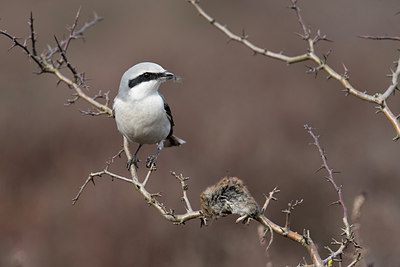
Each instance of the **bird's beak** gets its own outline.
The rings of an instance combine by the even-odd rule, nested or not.
[[[163,77],[165,80],[176,79],[176,77],[173,73],[166,71],[165,73],[164,71]]]

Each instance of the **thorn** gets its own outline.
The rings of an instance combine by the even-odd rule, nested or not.
[[[345,96],[348,96],[350,94],[349,90],[350,92],[349,88],[346,88],[340,91],[345,92]]]
[[[310,130],[308,131],[315,129],[311,127],[307,124],[305,124],[304,127],[306,130]]]
[[[324,60],[325,64],[326,63],[328,58],[332,51],[332,49],[330,49],[326,52],[328,53],[323,54]]]
[[[158,197],[162,197],[161,192],[157,192],[157,193],[150,194],[151,197],[153,198]]]
[[[344,63],[342,63],[342,65],[344,69],[344,71],[343,78],[347,80],[349,79],[349,71],[347,67],[346,67]]]
[[[383,112],[382,107],[381,106],[378,106],[374,107],[378,110],[375,112],[377,114]]]
[[[333,206],[331,205],[335,205],[340,204],[340,202],[338,199],[337,201],[335,201],[329,204],[329,205]]]
[[[248,37],[249,36],[245,34],[245,31],[243,27],[242,32],[242,36],[240,37],[242,40],[246,40]]]
[[[328,250],[330,254],[333,254],[334,252],[332,249],[327,246],[323,247]]]
[[[98,16],[98,15],[96,11],[93,12],[94,20],[102,19]]]
[[[327,168],[323,165],[322,165],[314,172],[316,173],[320,171],[321,170]]]
[[[299,33],[295,32],[296,35],[300,37],[304,40],[307,40],[309,38],[307,36]]]

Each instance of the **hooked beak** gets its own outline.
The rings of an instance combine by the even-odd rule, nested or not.
[[[166,80],[175,79],[176,79],[176,76],[172,73],[167,71],[165,72],[164,72],[162,77]]]

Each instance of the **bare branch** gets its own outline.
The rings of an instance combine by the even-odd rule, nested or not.
[[[90,21],[85,23],[80,29],[76,30],[75,30],[77,26],[77,22],[80,14],[80,9],[79,9],[76,16],[75,17],[73,25],[74,26],[68,27],[69,32],[69,36],[64,41],[63,39],[60,43],[61,47],[65,47],[64,51],[65,49],[66,51],[68,47],[70,42],[75,39],[83,39],[84,37],[84,32],[89,28],[93,26],[97,23],[101,21],[103,18],[98,16],[94,11],[94,18]],[[47,57],[45,58],[50,59],[55,53],[59,52],[59,50],[58,46],[53,47],[49,46],[42,54],[42,56]]]
[[[64,62],[66,63],[68,68],[73,74],[76,80],[79,79],[77,78],[78,74],[76,70],[71,64],[68,60],[66,54],[64,50],[61,46],[56,36],[54,36],[54,38],[56,42],[58,48],[62,57]]]
[[[42,59],[40,59],[40,57],[34,55],[28,48],[26,44],[26,42],[22,43],[18,41],[18,39],[22,39],[8,33],[8,32],[4,30],[0,30],[0,34],[1,34],[7,37],[13,41],[13,43],[11,47],[9,48],[11,49],[15,47],[20,47],[23,51],[24,53],[28,55],[28,57],[33,59],[36,64],[38,65],[41,70],[41,72],[48,72],[42,63]],[[33,29],[33,26],[30,28]]]
[[[319,255],[317,247],[312,240],[308,231],[307,231],[302,235],[299,234],[290,230],[285,229],[282,227],[274,223],[267,218],[262,214],[261,214],[254,219],[264,226],[268,228],[270,227],[274,232],[280,235],[290,239],[304,246],[307,250],[313,262],[315,267],[320,267],[324,266],[322,260]]]
[[[284,230],[286,231],[290,230],[290,221],[292,210],[294,210],[296,206],[297,206],[303,202],[303,199],[299,200],[297,200],[294,202],[292,201],[288,203],[288,208],[282,211],[282,212],[286,214],[286,217]]]
[[[93,182],[94,185],[94,178],[97,177],[102,177],[102,175],[106,174],[110,176],[113,179],[118,179],[127,182],[131,182],[131,180],[125,177],[112,173],[108,171],[108,167],[103,170],[98,172],[90,173],[87,179],[84,184],[80,187],[80,189],[77,194],[72,200],[72,204],[75,205],[83,191],[89,182]]]
[[[269,193],[268,197],[267,195],[264,195],[266,199],[264,204],[261,210],[261,212],[263,215],[266,210],[269,204],[270,200],[272,200],[276,201],[277,199],[277,198],[273,196],[275,194],[280,192],[280,190],[276,187]]]
[[[329,66],[326,62],[326,56],[322,59],[315,53],[314,44],[321,40],[331,41],[326,38],[326,35],[321,35],[319,30],[314,38],[310,37],[311,31],[306,25],[302,17],[300,8],[297,5],[297,0],[290,0],[291,5],[288,7],[295,11],[299,23],[302,29],[303,33],[299,34],[308,44],[308,50],[306,53],[296,56],[289,56],[285,55],[281,52],[277,53],[268,50],[257,46],[248,40],[247,36],[245,38],[232,32],[224,25],[218,22],[204,11],[200,6],[198,0],[188,0],[189,3],[194,6],[198,13],[211,24],[227,36],[231,40],[241,43],[251,50],[256,54],[259,54],[291,64],[307,61],[312,61],[316,63],[316,67],[309,69],[309,72],[317,73],[317,71],[322,70],[328,74],[328,79],[332,78],[338,81],[345,89],[346,95],[350,94],[362,100],[379,105],[382,109],[383,113],[392,124],[397,135],[394,139],[397,140],[400,136],[400,121],[393,114],[387,105],[386,100],[387,96],[392,91],[392,87],[383,94],[377,94],[371,95],[364,92],[353,87],[349,81],[347,68],[345,69],[345,73],[342,75]],[[395,87],[397,87],[397,82]]]
[[[400,41],[400,37],[392,36],[375,36],[365,35],[361,35],[357,37],[364,39],[379,40],[387,40],[396,41]]]
[[[186,203],[188,207],[186,213],[182,214],[176,214],[172,209],[168,210],[163,203],[160,202],[155,198],[160,196],[160,193],[153,194],[148,192],[145,188],[145,182],[141,183],[139,182],[137,174],[135,168],[131,168],[130,170],[132,178],[129,178],[118,175],[109,171],[110,164],[108,161],[106,168],[101,171],[92,173],[90,174],[84,183],[80,188],[77,194],[72,201],[75,205],[83,191],[87,186],[89,182],[93,182],[95,177],[102,177],[103,175],[107,175],[113,179],[116,179],[133,184],[135,189],[143,196],[148,204],[156,208],[164,218],[176,224],[182,224],[189,220],[197,218],[200,218],[204,215],[199,211],[193,211],[188,200]],[[125,154],[129,157],[131,156],[131,153],[125,144],[124,147]],[[121,154],[121,152],[112,158],[114,159]],[[127,144],[126,138],[124,138],[124,143]],[[184,192],[185,196],[186,194],[185,190]]]
[[[193,210],[191,206],[190,202],[187,196],[188,184],[187,186],[186,182],[189,178],[190,177],[185,177],[181,174],[179,175],[174,172],[171,172],[171,175],[175,177],[180,183],[182,188],[183,194],[182,200],[185,202],[186,207],[186,211],[192,212]]]
[[[400,57],[396,62],[396,70],[392,72],[389,76],[393,77],[392,78],[392,83],[388,88],[381,96],[382,99],[386,100],[390,95],[394,94],[394,93],[397,88],[399,83],[400,67]]]
[[[70,43],[72,39],[76,39],[77,38],[74,34],[75,30],[77,26],[77,23],[80,15],[81,7],[78,10],[74,20],[72,26],[68,27],[67,28],[70,33],[68,37],[63,45],[63,50],[65,51],[67,50]],[[59,48],[60,50],[60,47]]]
[[[311,31],[305,24],[301,14],[300,9],[297,5],[297,0],[290,0],[291,4],[289,7],[290,8],[294,10],[295,10],[296,15],[299,23],[303,31],[303,39],[307,40],[310,39],[310,35]]]
[[[164,205],[154,198],[154,196],[148,192],[143,184],[139,182],[139,179],[137,175],[136,168],[130,168],[130,171],[132,179],[130,182],[134,185],[135,189],[142,195],[149,204],[157,209],[164,218],[176,224],[180,224],[184,223],[189,220],[197,218],[201,218],[203,216],[201,211],[188,211],[184,214],[177,215],[172,211],[166,209]],[[128,140],[124,136],[124,150],[127,158],[129,161],[132,157],[132,153],[129,149],[129,144]],[[149,176],[151,173],[151,168],[148,174]],[[148,181],[146,178],[144,184]]]
[[[327,159],[326,155],[319,142],[319,137],[313,133],[313,128],[307,125],[304,125],[305,130],[310,134],[314,141],[312,144],[316,146],[319,152],[321,159],[323,163],[323,169],[325,169],[328,174],[325,178],[329,181],[338,195],[338,200],[331,204],[340,204],[343,210],[343,216],[342,220],[344,224],[343,234],[347,239],[341,242],[336,241],[333,243],[340,246],[335,252],[329,249],[331,252],[330,256],[324,260],[324,264],[339,257],[340,258],[344,251],[347,247],[350,242],[357,248],[359,247],[355,240],[355,238],[351,228],[353,227],[349,224],[348,213],[347,208],[344,202],[342,192],[342,186],[338,186],[334,180],[333,176],[334,170],[328,166]]]
[[[30,14],[30,19],[28,25],[29,23],[30,27],[31,37],[30,36],[32,47],[32,54],[35,56],[37,56],[36,47],[36,34],[34,30],[33,20],[34,22],[32,11]]]

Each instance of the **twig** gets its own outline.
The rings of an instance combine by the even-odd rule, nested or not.
[[[342,187],[337,185],[333,177],[334,170],[330,168],[329,168],[324,150],[321,147],[319,143],[318,136],[317,136],[312,132],[313,128],[307,125],[304,125],[304,127],[309,134],[310,134],[314,141],[313,143],[317,148],[320,154],[323,164],[320,169],[325,169],[329,175],[325,177],[330,183],[331,183],[337,193],[339,197],[338,204],[342,205],[343,211],[343,216],[345,225],[348,226],[348,219],[347,208],[343,200],[342,191]]]
[[[78,10],[72,25],[71,27],[67,27],[70,33],[68,37],[63,45],[63,50],[65,51],[67,50],[70,43],[72,39],[78,38],[77,37],[74,33],[77,26],[77,23],[80,15],[81,7]],[[60,47],[59,48],[60,50]]]
[[[110,177],[114,179],[118,179],[127,182],[131,182],[131,180],[130,179],[113,173],[108,171],[108,167],[107,167],[103,170],[98,172],[90,173],[87,179],[84,184],[80,187],[80,189],[77,194],[72,200],[72,204],[75,205],[83,191],[89,182],[93,182],[94,185],[94,178],[97,177],[102,177],[102,175],[106,174],[110,176]]]
[[[316,146],[318,150],[323,164],[320,169],[324,169],[329,174],[325,178],[329,181],[338,195],[338,200],[331,204],[340,204],[343,210],[343,216],[342,220],[344,224],[343,234],[346,238],[343,242],[334,241],[333,245],[334,244],[339,245],[339,248],[335,252],[329,249],[331,251],[331,255],[324,260],[324,264],[339,257],[340,258],[344,251],[347,247],[349,243],[353,243],[354,247],[359,248],[358,244],[356,243],[354,235],[352,231],[352,227],[349,223],[348,214],[347,208],[344,202],[342,192],[342,186],[338,186],[334,180],[333,176],[334,170],[328,166],[327,159],[326,155],[319,142],[319,137],[313,133],[313,128],[307,125],[304,125],[305,130],[310,134],[314,141],[312,144]]]
[[[37,56],[36,45],[36,34],[34,30],[34,26],[33,21],[34,21],[32,11],[30,14],[30,18],[29,23],[30,27],[31,37],[30,36],[31,42],[32,54],[35,56]]]
[[[171,172],[171,175],[175,177],[180,182],[183,193],[183,195],[182,200],[185,202],[186,206],[186,211],[188,212],[192,212],[193,210],[191,206],[190,202],[187,196],[188,185],[185,183],[189,178],[190,177],[185,177],[181,174],[179,175],[174,172]]]
[[[143,182],[142,183],[143,186],[146,186],[152,173],[156,170],[154,163],[155,162],[153,162],[149,169],[149,171],[148,171],[146,176]]]
[[[357,37],[364,39],[379,40],[387,40],[396,41],[400,41],[400,37],[394,36],[375,36],[365,35],[361,35]]]
[[[61,46],[56,36],[54,36],[54,38],[56,42],[58,48],[62,57],[64,62],[66,63],[68,68],[73,74],[76,80],[79,79],[77,78],[78,74],[76,70],[71,64],[68,60],[64,49]]]
[[[272,200],[276,201],[277,199],[277,198],[273,196],[275,194],[280,192],[280,190],[276,187],[267,195],[269,196],[265,195],[264,195],[266,199],[264,204],[261,210],[261,213],[264,213],[266,210],[269,204],[270,200]]]
[[[310,38],[310,33],[311,33],[310,29],[306,26],[303,19],[301,15],[300,9],[297,5],[297,0],[290,0],[291,4],[289,7],[290,8],[294,10],[295,10],[296,15],[299,23],[302,29],[304,34],[302,37],[306,40]]]
[[[286,230],[282,227],[274,223],[267,218],[263,214],[259,214],[255,219],[264,226],[271,229],[276,233],[287,238],[296,242],[304,246],[307,250],[313,262],[315,267],[320,267],[324,266],[322,260],[319,255],[317,247],[311,238],[308,231],[307,231],[302,235],[299,234],[290,230]]]
[[[13,49],[15,47],[20,47],[23,51],[24,53],[28,55],[28,57],[33,59],[36,64],[38,65],[41,70],[40,74],[41,73],[48,71],[44,68],[41,58],[39,56],[35,56],[28,48],[26,44],[26,42],[22,44],[22,43],[18,41],[18,39],[22,39],[8,33],[8,32],[4,30],[0,30],[0,34],[1,34],[7,37],[13,41],[13,43],[9,50]],[[31,29],[33,29],[33,26],[31,26]]]
[[[317,246],[315,244],[312,240],[308,231],[307,231],[302,235],[299,234],[290,230],[288,223],[288,218],[286,218],[286,226],[284,227],[278,225],[274,223],[265,216],[264,213],[271,199],[272,200],[277,200],[273,195],[280,192],[276,187],[266,196],[266,200],[261,211],[258,216],[256,216],[255,220],[262,224],[265,228],[271,231],[271,238],[267,248],[271,245],[273,238],[273,232],[290,239],[304,246],[307,250],[315,266],[323,266],[322,260],[318,252]],[[294,203],[289,204],[292,209],[303,201],[301,200]],[[264,235],[268,232],[266,231]]]
[[[120,151],[109,160],[105,163],[108,165],[108,166],[112,164],[117,157],[120,158],[121,158],[121,155],[124,151],[124,149],[121,149]]]
[[[67,39],[61,41],[60,44],[63,48],[64,47],[68,48],[68,44],[66,47],[66,43],[69,42],[74,39],[84,38],[84,32],[89,28],[93,26],[97,23],[101,21],[103,18],[98,16],[94,11],[94,18],[90,21],[85,23],[80,29],[75,31],[76,26],[74,27],[74,31],[70,31],[71,27],[69,27],[69,31],[70,33]],[[55,53],[59,52],[59,50],[58,46],[52,47],[49,46],[42,54],[44,56],[48,59],[50,59]],[[75,15],[74,23],[78,19],[77,17],[80,13],[80,9],[79,9],[76,16]]]
[[[303,199],[299,200],[297,200],[294,202],[292,201],[288,203],[288,208],[282,211],[282,212],[286,214],[286,217],[284,230],[286,231],[290,230],[290,221],[292,210],[294,210],[296,206],[297,206],[303,202]]]
[[[358,253],[355,258],[347,267],[351,267],[356,266],[357,263],[360,262],[361,258],[361,253]]]

